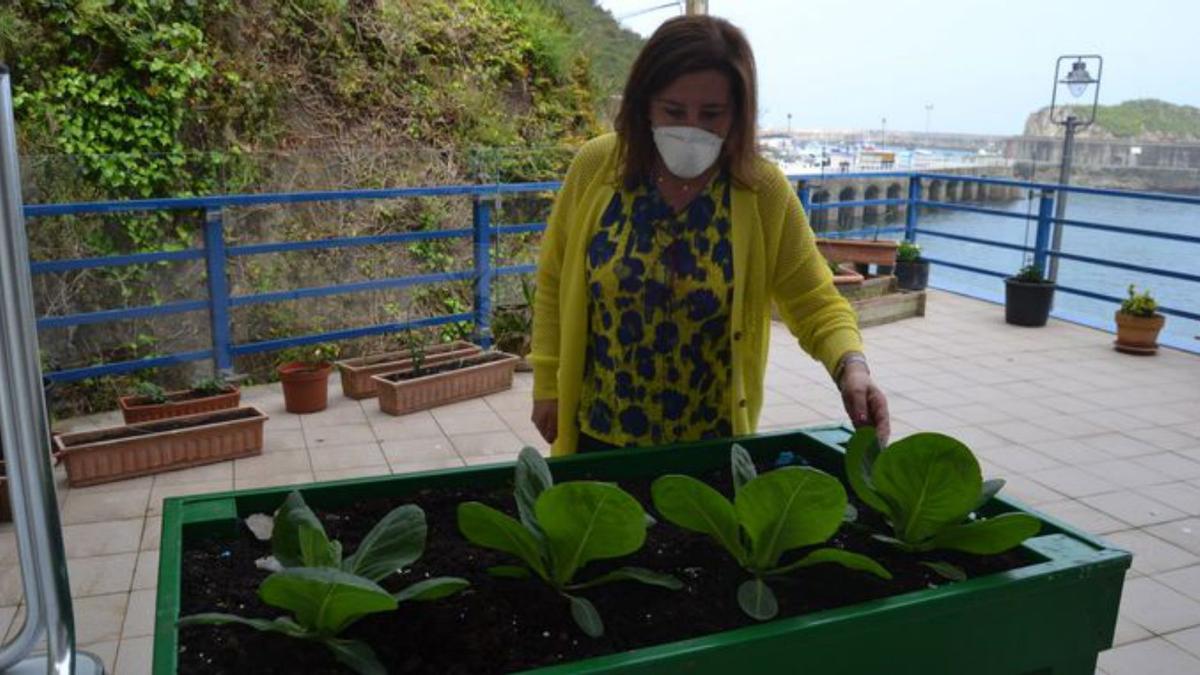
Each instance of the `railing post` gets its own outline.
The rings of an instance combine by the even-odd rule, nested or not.
[[[906,211],[905,234],[905,241],[914,242],[917,234],[916,230],[918,225],[919,206],[918,204],[921,197],[921,181],[919,175],[911,175],[909,181]]]
[[[491,278],[493,273],[491,265],[491,203],[478,195],[473,202],[474,284],[474,341],[484,348],[491,347],[492,339],[490,326],[491,312]]]
[[[1053,225],[1054,204],[1055,198],[1053,190],[1043,188],[1040,195],[1038,221],[1036,234],[1033,264],[1045,274],[1050,242]]]
[[[219,374],[232,375],[233,365],[231,331],[229,311],[230,307],[229,289],[226,273],[226,253],[222,212],[221,207],[205,209],[204,233],[207,285],[210,314],[210,331],[214,369]]]
[[[803,179],[798,181],[798,186],[797,191],[805,216],[811,220],[811,211],[810,207],[811,199],[811,191],[807,181]]]

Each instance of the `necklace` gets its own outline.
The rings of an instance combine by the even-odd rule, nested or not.
[[[677,186],[679,190],[683,192],[688,192],[691,188],[691,184],[684,182],[680,182]],[[656,178],[656,181],[659,186],[663,186],[667,182],[665,176],[661,173],[659,173]]]

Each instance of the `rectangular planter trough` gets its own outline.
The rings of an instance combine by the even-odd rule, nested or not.
[[[343,396],[354,399],[370,398],[377,395],[376,386],[372,376],[411,370],[411,353],[407,351],[397,351],[342,360],[335,363],[339,371]],[[435,345],[426,348],[424,366],[431,366],[451,360],[479,353],[482,348],[472,343],[460,340],[448,343]]]
[[[403,373],[392,373],[373,376],[377,391],[381,410],[392,415],[403,415],[512,388],[513,372],[520,359],[516,356],[499,352],[488,352],[462,357],[460,367],[413,378],[402,378]],[[430,367],[451,365],[452,359]]]
[[[681,641],[543,668],[538,673],[758,673],[1009,675],[1094,673],[1098,652],[1111,647],[1122,584],[1132,557],[1056,520],[1034,513],[1044,523],[1040,534],[1023,545],[1034,563],[1004,572],[835,609],[791,617]],[[176,673],[182,551],[187,544],[203,539],[235,537],[245,516],[274,510],[293,488],[283,487],[166,499],[164,511],[153,658],[155,675]],[[704,473],[729,464],[729,440],[670,447],[579,455],[551,463],[557,481],[585,478],[619,480],[678,472]],[[498,488],[511,485],[512,465],[497,465],[313,484],[301,489],[308,504],[328,509],[377,497],[401,497],[429,489],[464,487]],[[738,440],[758,460],[771,461],[786,450],[843,479],[841,446],[850,436],[842,427],[821,427],[805,431],[767,434]],[[1000,496],[990,503],[986,515],[1027,509]]]
[[[233,408],[238,408],[240,401],[240,390],[235,387],[228,391],[210,396],[189,398],[190,390],[173,391],[166,394],[167,401],[163,403],[143,403],[138,396],[119,397],[119,404],[125,424],[134,424],[143,422]]]
[[[119,427],[63,434],[54,437],[55,456],[66,465],[69,484],[73,487],[87,486],[260,454],[263,446],[263,429],[267,416],[255,407],[248,407],[204,413]]]

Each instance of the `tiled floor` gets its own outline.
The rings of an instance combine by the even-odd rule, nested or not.
[[[1116,675],[1200,673],[1200,357],[1168,350],[1151,359],[1119,355],[1110,348],[1112,335],[1057,321],[1040,330],[1005,326],[1000,307],[943,293],[931,293],[927,317],[865,330],[873,370],[890,397],[895,438],[920,430],[938,430],[965,440],[981,458],[987,474],[1008,478],[1007,493],[1136,553],[1123,598],[1116,647],[1100,656],[1100,672]],[[512,391],[399,418],[380,413],[372,400],[358,402],[340,397],[335,383],[326,412],[302,417],[285,413],[278,386],[251,387],[243,398],[270,414],[263,456],[74,491],[60,483],[60,497],[80,644],[101,655],[117,674],[149,673],[161,500],[167,496],[512,460],[524,443],[547,449],[529,420],[531,378],[520,374]],[[797,427],[844,418],[839,398],[821,369],[797,348],[784,327],[775,325],[762,428]],[[0,527],[0,634],[14,634],[23,617],[12,527]],[[63,427],[88,428],[113,424],[116,414],[68,421]]]

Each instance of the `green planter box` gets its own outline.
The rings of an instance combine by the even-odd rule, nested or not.
[[[1093,674],[1098,653],[1111,647],[1125,571],[1130,567],[1131,556],[1046,515],[1033,513],[1044,522],[1042,534],[1025,544],[1040,562],[1010,571],[837,609],[787,618],[701,637],[542,669],[538,673],[663,672],[712,673],[748,672],[872,674],[876,673],[971,674]],[[154,675],[176,673],[180,587],[180,561],[185,541],[236,534],[243,516],[275,509],[293,487],[285,487],[172,498],[165,501],[161,547],[154,649]],[[615,480],[677,472],[707,471],[728,464],[728,440],[665,448],[580,455],[553,462],[555,478],[562,481],[588,476]],[[312,484],[301,489],[308,504],[327,508],[372,497],[401,496],[426,488],[459,486],[502,487],[512,480],[511,464]],[[842,427],[820,427],[804,431],[760,435],[739,440],[758,459],[774,459],[781,450],[791,451],[834,475],[843,476],[841,446],[850,436]],[[990,504],[991,513],[1028,509],[1001,496]]]

